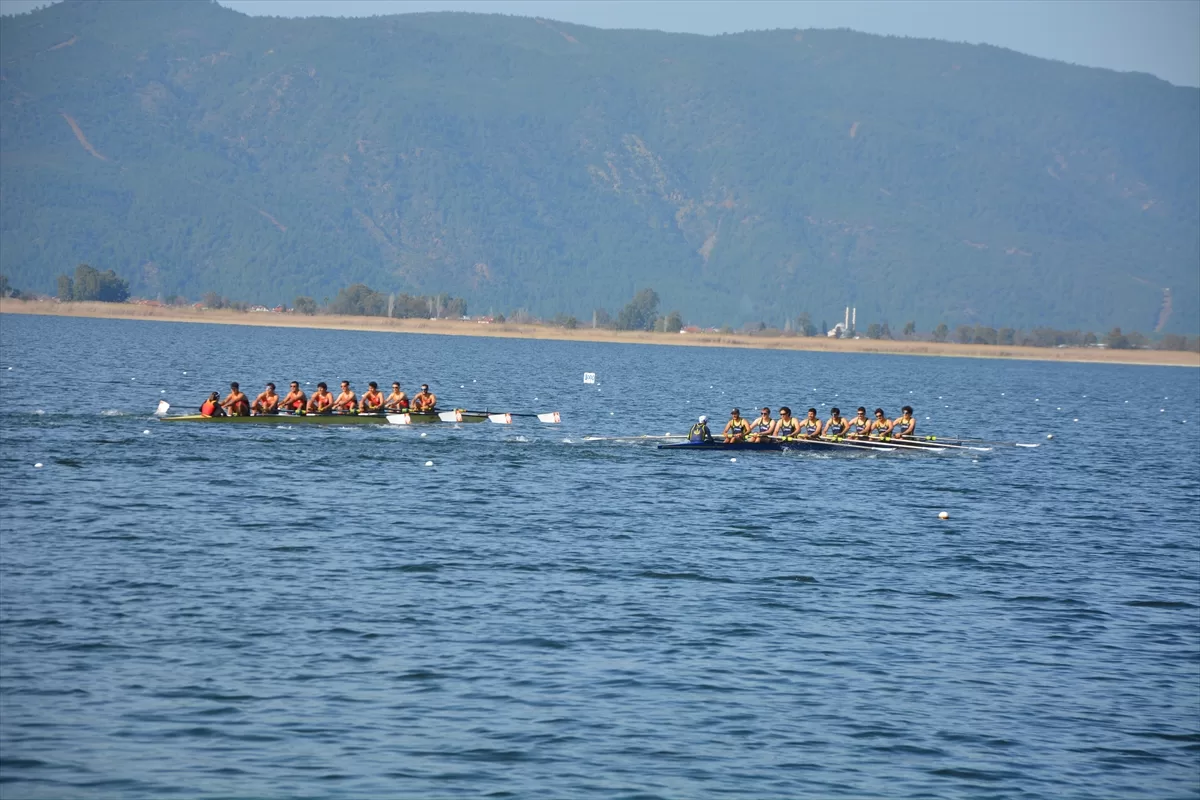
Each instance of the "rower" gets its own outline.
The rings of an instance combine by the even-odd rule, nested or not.
[[[308,413],[325,414],[329,413],[334,401],[332,394],[328,390],[327,385],[323,382],[319,382],[308,404]]]
[[[251,407],[252,414],[260,415],[277,413],[280,399],[276,392],[275,385],[268,381],[264,391],[257,396]]]
[[[775,426],[775,420],[772,419],[769,407],[763,407],[761,411],[760,417],[755,420],[750,429],[749,441],[754,442],[759,442],[767,440],[770,436]]]
[[[831,417],[826,422],[822,434],[823,436],[837,438],[842,436],[847,428],[847,421],[841,417],[839,408],[835,407],[831,409]]]
[[[351,413],[355,411],[357,407],[357,395],[351,390],[349,382],[342,380],[340,386],[340,392],[337,398],[332,405],[332,410],[347,413]]]
[[[688,441],[694,443],[710,443],[713,439],[707,423],[707,416],[701,415],[698,419],[697,423],[690,428],[688,436]]]
[[[413,409],[417,412],[434,412],[437,400],[436,396],[430,392],[428,384],[422,384],[420,393],[415,396],[412,403]]]
[[[865,407],[858,407],[856,416],[848,422],[848,427],[847,438],[854,439],[860,439],[867,438],[871,427],[871,421],[867,418]]]
[[[911,437],[915,434],[916,424],[916,420],[914,416],[912,407],[907,405],[902,408],[902,416],[892,422],[891,433],[892,438],[904,438]]]
[[[801,422],[799,432],[804,438],[815,439],[821,435],[822,428],[822,424],[817,416],[817,412],[815,408],[809,408],[805,420]]]
[[[402,389],[398,382],[392,383],[392,391],[385,400],[384,407],[386,411],[399,412],[408,411],[410,404],[407,395]]]
[[[730,419],[722,432],[726,443],[733,443],[742,441],[749,432],[750,427],[746,420],[742,419],[738,408],[732,409]]]
[[[870,433],[871,437],[883,439],[888,438],[892,428],[892,424],[886,416],[884,412],[880,407],[874,410],[874,419],[871,424]]]
[[[297,381],[291,381],[288,394],[282,401],[281,406],[285,411],[303,413],[308,401],[306,394],[301,390]]]
[[[359,410],[363,413],[378,413],[382,408],[384,403],[384,399],[382,394],[379,390],[376,382],[372,381],[368,385],[368,391],[366,391],[360,401]]]
[[[220,397],[218,392],[211,392],[208,398],[200,407],[200,414],[205,417],[221,417],[226,416],[225,412],[220,403]]]
[[[244,393],[241,393],[238,382],[231,382],[229,395],[223,400],[220,405],[231,416],[250,416],[250,407],[249,402]]]
[[[792,417],[791,412],[789,407],[784,406],[779,409],[780,418],[776,421],[774,429],[771,435],[778,438],[787,439],[793,438],[800,431],[800,425],[798,421]]]

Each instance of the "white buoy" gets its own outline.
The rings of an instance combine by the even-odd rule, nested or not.
[[[427,436],[427,433],[423,432],[420,435],[421,438],[423,438]]]
[[[732,458],[730,459],[731,463],[736,463],[737,459],[736,458]]]
[[[187,371],[183,371],[182,375],[186,375],[188,374]]]
[[[165,389],[161,389],[160,392],[160,394],[164,394],[165,393]]]
[[[42,462],[38,462],[34,464],[34,468],[42,468],[43,466]]]
[[[143,431],[143,434],[146,435],[150,434],[150,430],[148,429],[147,429]]]
[[[948,512],[944,511],[943,511],[938,514],[939,519],[944,520],[948,520],[949,516]]]
[[[1078,418],[1074,418],[1073,421],[1073,422],[1077,423],[1079,422]]]
[[[1161,409],[1160,407],[1160,413],[1164,413],[1165,411],[1165,409]]]
[[[425,462],[425,466],[428,467],[432,467],[434,462],[430,460]]]
[[[1055,435],[1051,434],[1047,434],[1047,439],[1053,439]]]

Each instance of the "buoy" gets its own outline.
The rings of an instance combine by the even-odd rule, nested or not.
[[[1047,434],[1047,439],[1053,439],[1055,435],[1051,434]]]
[[[38,462],[33,465],[35,469],[36,468],[42,468],[43,466],[42,462]]]
[[[430,460],[425,462],[425,466],[428,467],[429,467],[433,466],[433,462]]]
[[[186,375],[188,374],[187,371],[183,371],[182,375]]]
[[[1078,423],[1078,418],[1074,418],[1073,421],[1073,422]]]
[[[423,438],[427,436],[427,433],[423,432],[420,435],[421,438]]]
[[[146,435],[147,435],[151,432],[147,429],[142,432]]]
[[[731,463],[736,463],[737,459],[736,458],[732,458],[730,459]]]
[[[950,517],[949,516],[948,512],[944,511],[943,511],[938,514],[939,519],[946,520]]]

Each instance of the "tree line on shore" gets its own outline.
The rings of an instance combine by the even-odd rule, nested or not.
[[[843,338],[948,342],[970,345],[1048,347],[1104,347],[1110,349],[1150,349],[1200,352],[1200,337],[1168,333],[1153,338],[1137,331],[1123,332],[1119,326],[1102,335],[1077,329],[1061,330],[1046,326],[1026,330],[1009,327],[959,325],[952,330],[943,322],[926,334],[919,333],[913,320],[906,323],[897,337],[888,322],[870,323],[862,334],[852,328],[838,333]],[[310,296],[296,296],[291,311],[306,315],[381,316],[395,318],[466,318],[467,301],[447,294],[423,295],[379,292],[360,282],[341,289],[333,299],[324,298],[320,304]],[[651,288],[643,288],[613,316],[604,308],[595,308],[589,325],[572,315],[561,313],[544,321],[519,308],[509,314],[488,314],[494,323],[543,324],[568,329],[587,327],[623,331],[651,331],[677,333],[684,329],[684,320],[679,310],[659,314],[660,296]],[[57,299],[63,302],[123,302],[130,298],[129,283],[110,269],[101,272],[87,264],[78,264],[73,276],[59,275]],[[806,311],[787,321],[782,329],[769,327],[763,322],[734,331],[729,325],[713,330],[718,333],[770,337],[826,337],[829,326],[824,322],[818,327]],[[209,309],[249,310],[251,305],[208,291],[199,305]],[[8,277],[0,274],[0,297],[36,300],[36,296],[11,287]],[[170,295],[163,302],[168,305],[188,305],[190,301],[179,295]]]

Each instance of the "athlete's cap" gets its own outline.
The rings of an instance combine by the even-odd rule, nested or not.
[[[707,421],[707,417],[705,415],[701,415],[698,420],[700,423],[704,423]]]

